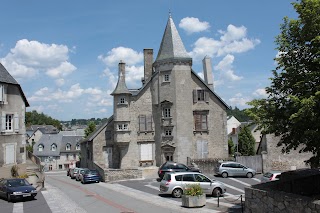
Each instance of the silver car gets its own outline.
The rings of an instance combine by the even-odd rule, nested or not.
[[[261,178],[261,182],[263,183],[273,181],[279,180],[281,176],[281,171],[272,171],[265,173]]]
[[[256,172],[255,170],[247,167],[237,162],[234,162],[230,161],[228,162],[223,162],[219,164],[218,165],[216,168],[216,172],[217,174],[222,176],[222,177],[226,178],[229,176],[242,176],[246,177],[251,178],[254,176],[255,176]]]
[[[208,177],[200,173],[194,172],[181,172],[173,173],[169,172],[171,173],[166,173],[160,183],[160,193],[165,194],[171,194],[173,197],[178,198],[183,194],[183,191],[187,185],[194,184],[200,184],[201,188],[202,188],[204,193],[208,195],[211,195],[217,197],[225,193],[226,192],[226,188],[224,184],[218,181],[211,179]]]

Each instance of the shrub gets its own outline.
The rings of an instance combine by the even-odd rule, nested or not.
[[[198,196],[203,194],[203,191],[199,184],[187,184],[185,188],[184,193],[185,195],[194,196]]]

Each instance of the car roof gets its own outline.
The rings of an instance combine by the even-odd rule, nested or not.
[[[169,172],[166,174],[173,174],[180,175],[183,174],[181,175],[188,174],[200,174],[202,173],[196,172]],[[204,174],[202,174],[202,175],[206,176]]]

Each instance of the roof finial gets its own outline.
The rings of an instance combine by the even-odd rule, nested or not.
[[[169,7],[169,18],[171,18],[171,9]]]

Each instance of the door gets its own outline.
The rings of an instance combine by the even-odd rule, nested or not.
[[[6,158],[4,159],[6,159],[5,164],[11,164],[15,163],[15,145],[13,144],[8,144],[10,145],[6,145],[5,150],[6,156],[5,154]]]

